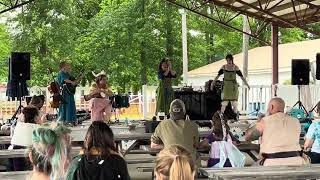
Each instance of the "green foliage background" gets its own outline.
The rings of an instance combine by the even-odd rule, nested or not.
[[[157,70],[160,59],[164,57],[170,57],[177,72],[181,76],[182,70],[181,17],[177,8],[161,0],[50,0],[46,1],[35,1],[15,11],[16,15],[0,25],[0,81],[5,83],[7,79],[7,61],[11,51],[21,51],[32,52],[32,78],[29,85],[46,86],[58,70],[59,61],[67,61],[71,63],[74,76],[82,72],[86,73],[83,85],[90,83],[93,78],[91,71],[99,72],[104,69],[108,74],[110,83],[114,89],[120,92],[126,92],[131,91],[136,92],[140,89],[142,84],[157,85]],[[187,25],[189,30],[188,37],[189,63],[189,70],[191,70],[223,58],[227,52],[235,54],[241,52],[242,44],[242,34],[223,27],[207,19],[188,12],[188,21]],[[280,43],[285,43],[308,39],[307,34],[298,29],[281,29]],[[261,36],[266,40],[270,41],[270,29],[266,28]],[[257,41],[250,39],[250,48],[263,45]],[[234,20],[234,25],[241,27],[243,20],[239,17]],[[49,66],[56,72],[50,75],[47,70]],[[182,79],[176,79],[175,84],[179,83]],[[9,16],[11,12],[7,12],[4,16]],[[313,28],[319,28],[318,24]]]

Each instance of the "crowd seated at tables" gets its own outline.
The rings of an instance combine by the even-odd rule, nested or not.
[[[27,144],[11,144],[14,146],[28,147],[28,159],[31,165],[32,171],[30,175],[30,179],[63,179],[74,180],[97,179],[117,179],[126,180],[131,179],[128,170],[126,161],[118,151],[115,145],[114,139],[114,135],[110,127],[104,121],[94,121],[89,127],[84,140],[83,147],[78,155],[72,159],[71,152],[70,130],[58,123],[55,127],[36,125],[40,123],[37,110],[25,108],[23,111],[24,115],[25,123],[32,123],[36,127],[29,129],[24,136],[32,138]],[[212,132],[206,138],[199,142],[199,137],[198,126],[187,118],[184,103],[180,100],[173,100],[170,106],[170,119],[162,121],[156,128],[154,133],[151,137],[151,148],[157,148],[161,150],[156,159],[154,171],[157,180],[193,180],[197,175],[197,168],[201,167],[200,161],[197,149],[206,147],[210,149],[210,156],[207,167],[240,167],[244,166],[245,157],[237,148],[239,142],[232,134],[226,120],[224,120],[219,112],[215,113],[212,120]],[[298,120],[284,113],[285,102],[280,98],[274,98],[270,100],[268,107],[268,116],[259,119],[256,124],[247,130],[245,137],[247,141],[259,140],[260,146],[260,154],[263,156],[259,164],[264,166],[285,165],[304,165],[310,163],[303,152],[299,143],[301,128]],[[310,151],[311,163],[319,163],[320,150],[320,137],[319,133],[320,123],[316,118],[308,130],[304,147],[304,151]],[[320,115],[320,105],[318,105],[318,115]]]

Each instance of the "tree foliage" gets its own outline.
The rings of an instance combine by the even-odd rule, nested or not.
[[[71,63],[74,76],[82,72],[86,74],[83,85],[88,84],[94,79],[90,71],[99,72],[104,69],[109,77],[110,84],[119,92],[138,91],[143,84],[157,85],[157,70],[159,62],[163,57],[169,57],[180,76],[182,73],[182,51],[181,28],[181,16],[178,12],[178,8],[164,1],[154,0],[63,0],[50,0],[46,1],[35,1],[17,10],[17,15],[6,23],[15,25],[15,30],[9,35],[6,31],[4,25],[0,26],[0,36],[2,40],[0,44],[0,56],[2,66],[11,51],[26,51],[32,53],[32,76],[31,85],[45,86],[53,77],[46,71],[49,66],[57,73],[59,62],[64,61]],[[189,70],[194,69],[220,59],[228,53],[235,54],[241,52],[242,44],[242,34],[223,27],[203,17],[188,12],[187,17],[188,36]],[[306,33],[298,29],[281,29],[280,43],[284,43],[303,40],[309,38]],[[270,29],[265,29],[261,35],[266,41],[270,41]],[[251,48],[263,45],[252,38],[249,43]],[[6,78],[6,71],[3,67],[0,72],[2,82]],[[235,19],[233,23],[241,26],[242,20],[240,16]],[[177,78],[174,84],[179,84],[181,78]],[[320,28],[317,24],[313,29]],[[253,19],[251,24],[256,25]]]
[[[7,80],[8,74],[8,55],[10,54],[12,43],[10,35],[7,31],[7,30],[5,26],[6,25],[0,24],[0,40],[1,38],[0,45],[0,67],[2,67],[0,70],[0,81],[3,82]]]

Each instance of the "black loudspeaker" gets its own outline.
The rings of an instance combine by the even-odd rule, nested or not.
[[[12,52],[11,55],[10,64],[9,66],[10,80],[17,81],[21,81],[30,80],[30,53],[20,52]]]
[[[316,58],[316,79],[319,80],[320,80],[320,53],[317,53]]]
[[[309,76],[310,68],[309,60],[305,59],[293,59],[292,61],[292,65],[291,74],[292,82],[291,80],[292,85],[307,85],[309,84],[309,80],[310,74]]]

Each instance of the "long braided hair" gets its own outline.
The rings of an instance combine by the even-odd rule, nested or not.
[[[228,124],[227,123],[226,118],[222,117],[220,113],[221,112],[215,112],[212,118],[213,133],[215,134],[216,140],[217,141],[221,141],[226,139],[223,138],[226,138],[229,134],[230,136],[230,128]]]

